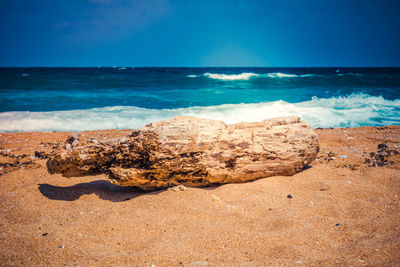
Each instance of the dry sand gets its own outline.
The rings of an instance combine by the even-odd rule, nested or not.
[[[57,266],[63,265],[100,266],[109,265],[150,266],[311,266],[400,266],[400,158],[398,154],[388,157],[374,157],[369,164],[365,162],[372,152],[376,152],[378,144],[386,143],[389,150],[400,151],[400,126],[378,128],[368,127],[345,129],[318,129],[321,149],[311,167],[291,177],[271,177],[244,184],[231,184],[208,188],[178,188],[147,193],[118,187],[110,184],[103,175],[68,178],[57,175],[50,175],[46,170],[45,159],[31,158],[35,151],[49,151],[58,142],[64,141],[70,133],[0,133],[0,207],[0,265],[44,265]],[[93,137],[108,138],[122,136],[128,131],[112,131],[82,132]],[[371,167],[373,163],[383,163],[388,166]]]

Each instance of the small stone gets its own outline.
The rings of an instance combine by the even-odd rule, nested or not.
[[[351,181],[348,181],[349,184],[351,184]]]
[[[42,233],[42,236],[47,236],[49,234],[47,233]]]
[[[334,226],[339,226],[341,224],[338,223]]]
[[[304,263],[300,260],[297,260],[296,263],[300,264]]]
[[[66,246],[62,245],[58,247],[61,248],[62,248],[62,249]]]
[[[69,144],[66,144],[65,148],[66,146],[66,150],[71,150],[72,147],[71,144],[67,143]]]
[[[288,194],[290,195],[287,195],[287,198],[292,199],[293,198],[292,195]]]
[[[177,191],[183,191],[187,190],[187,187],[183,185],[180,185],[170,188],[170,190]]]
[[[79,141],[77,140],[79,139],[75,139],[72,143],[72,147],[76,147],[77,146]]]

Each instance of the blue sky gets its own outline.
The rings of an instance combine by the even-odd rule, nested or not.
[[[215,0],[48,0],[0,0],[0,66],[267,66],[400,66],[400,1],[376,0]]]

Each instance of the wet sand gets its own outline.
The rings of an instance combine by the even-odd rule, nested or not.
[[[289,177],[271,177],[247,183],[204,188],[179,188],[150,192],[128,189],[111,185],[103,175],[69,178],[49,174],[46,169],[46,159],[40,158],[41,152],[49,152],[60,143],[66,140],[70,133],[59,132],[43,133],[0,133],[0,265],[51,266],[71,265],[92,266],[117,265],[142,266],[257,266],[396,266],[400,265],[400,152],[400,126],[378,128],[368,127],[341,129],[315,129],[319,136],[321,148],[317,158],[308,169]],[[97,138],[109,138],[122,137],[128,130],[109,130],[80,133]]]

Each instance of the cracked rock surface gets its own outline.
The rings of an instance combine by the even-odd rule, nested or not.
[[[149,124],[136,130],[122,138],[106,140],[99,140],[75,135],[69,138],[63,147],[55,151],[47,163],[49,173],[60,173],[67,177],[89,175],[101,173],[107,174],[112,183],[123,186],[132,186],[147,190],[151,190],[179,185],[198,187],[216,184],[235,183],[251,181],[261,178],[278,175],[292,175],[300,171],[314,160],[317,154],[319,147],[318,137],[308,125],[297,117],[283,117],[265,120],[260,122],[246,122],[228,125],[221,121],[182,116],[171,119]]]

